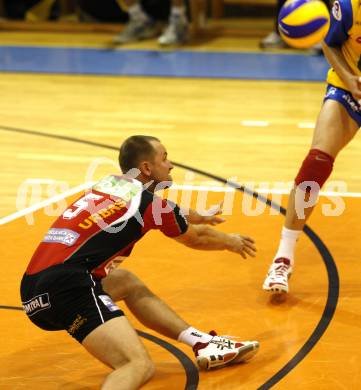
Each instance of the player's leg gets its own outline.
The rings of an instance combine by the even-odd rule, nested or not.
[[[235,342],[231,340],[217,336],[213,333],[209,334],[200,331],[192,327],[186,322],[165,303],[145,286],[143,282],[133,274],[126,270],[118,269],[111,272],[107,277],[102,280],[102,286],[105,292],[111,296],[114,301],[124,300],[130,310],[138,319],[142,323],[149,328],[154,330],[166,336],[186,344],[192,347],[196,355],[198,364],[204,369],[216,367],[221,367],[230,364],[242,362],[250,359],[257,353],[259,346],[258,342],[252,341]]]
[[[275,292],[288,292],[288,279],[293,269],[295,245],[307,220],[312,213],[319,190],[331,174],[334,160],[339,152],[349,143],[358,130],[359,126],[342,104],[335,100],[326,100],[320,112],[315,129],[311,148],[302,165],[295,180],[295,186],[290,195],[287,207],[285,223],[282,232],[280,244],[263,286],[264,290]],[[312,187],[305,185],[306,182],[312,183]]]
[[[184,0],[172,0],[172,1],[168,25],[157,41],[162,45],[177,45],[185,43],[188,39],[189,34],[188,23],[186,12],[186,8]]]
[[[129,271],[122,269],[115,269],[107,277],[102,280],[102,284],[104,291],[110,295],[114,301],[124,300],[129,309],[137,318],[140,322],[149,328],[154,330],[172,339],[177,339],[180,333],[190,326],[181,318],[165,303],[157,296],[137,277]]]
[[[348,114],[345,108],[338,102],[334,100],[327,100],[324,105],[321,111],[316,124],[311,147],[311,151],[322,151],[325,155],[315,152],[313,158],[303,164],[298,175],[296,179],[296,184],[309,180],[318,182],[320,188],[332,172],[333,162],[341,150],[350,142],[357,132],[359,126]],[[297,212],[295,196],[296,191],[294,189],[290,198],[290,203],[286,214],[285,227],[294,230],[302,230],[314,207],[305,208],[305,218],[300,217]],[[303,200],[307,206],[309,195],[306,191],[306,198],[301,200],[301,209]]]
[[[136,333],[125,316],[113,318],[99,326],[87,335],[82,342],[82,345],[96,358],[114,370],[106,377],[101,390],[116,390],[120,389],[129,390],[137,389],[152,377],[154,370],[153,364],[147,352]]]
[[[158,32],[157,26],[150,16],[145,12],[141,5],[140,1],[136,0],[124,0],[124,3],[127,9],[129,16],[129,21],[121,33],[120,33],[114,37],[113,42],[116,44],[122,44],[139,40],[151,38],[156,36]],[[123,0],[117,2],[122,6]]]
[[[23,305],[30,320],[39,327],[45,330],[65,330],[92,354],[114,370],[107,378],[102,389],[137,389],[150,378],[153,372],[153,365],[148,354],[137,335],[120,309],[103,290],[101,283],[80,267],[64,264],[60,264],[33,275],[24,275],[21,284],[21,294]]]

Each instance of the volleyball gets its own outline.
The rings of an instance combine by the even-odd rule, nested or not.
[[[297,48],[309,48],[322,41],[326,35],[328,31],[330,23],[330,16],[327,6],[320,0],[287,0],[281,9],[278,18],[278,29],[283,40],[290,46]]]

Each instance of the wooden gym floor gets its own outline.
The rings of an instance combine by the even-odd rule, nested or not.
[[[63,332],[44,332],[32,325],[20,309],[19,283],[30,256],[57,212],[74,197],[72,190],[81,184],[116,170],[117,148],[126,137],[138,133],[152,134],[160,138],[167,147],[171,160],[188,168],[175,167],[173,175],[176,185],[207,186],[207,205],[214,204],[230,194],[228,186],[223,190],[222,178],[260,190],[267,185],[271,190],[268,196],[276,203],[287,204],[286,190],[279,195],[275,188],[285,188],[293,178],[310,143],[312,128],[298,124],[315,122],[324,91],[324,83],[278,81],[98,76],[18,73],[0,73],[1,202],[0,207],[2,266],[0,289],[0,328],[2,344],[0,350],[0,389],[97,389],[109,369],[96,361]],[[342,206],[328,193],[320,198],[320,203],[298,245],[296,269],[291,281],[291,293],[286,297],[275,300],[262,291],[262,282],[278,243],[283,216],[264,204],[260,198],[256,205],[249,195],[236,191],[225,223],[219,229],[251,235],[257,241],[258,253],[255,259],[246,260],[226,252],[203,252],[187,249],[154,231],[140,242],[124,266],[133,271],[192,325],[206,331],[216,329],[219,333],[260,340],[260,353],[249,363],[211,372],[197,372],[187,357],[194,360],[190,349],[147,330],[129,315],[136,328],[146,333],[143,339],[156,365],[156,376],[143,388],[151,390],[160,389],[244,390],[261,389],[360,389],[361,344],[360,319],[361,296],[359,255],[361,246],[357,239],[360,228],[360,143],[357,137],[338,158],[331,180],[346,183],[343,212],[337,216],[325,216],[321,206],[334,210]],[[3,33],[3,45],[59,45],[68,40],[64,34]],[[199,50],[257,50],[258,37],[222,37],[202,46]],[[110,39],[108,34],[80,35],[70,37],[73,45],[101,44]],[[177,196],[179,201],[192,195],[192,206],[204,190],[185,191],[184,186]],[[41,202],[57,195],[59,199],[41,208]],[[34,203],[36,211],[20,214]],[[96,167],[92,175],[88,167]],[[154,42],[144,44],[153,47]]]

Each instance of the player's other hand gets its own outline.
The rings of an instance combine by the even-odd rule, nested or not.
[[[234,234],[228,234],[229,239],[228,250],[240,254],[243,258],[247,258],[247,256],[255,257],[257,249],[256,250],[255,242],[253,239],[247,236],[241,236],[243,235],[232,233]]]
[[[222,203],[212,207],[208,210],[208,216],[203,216],[203,220],[202,223],[210,225],[215,226],[221,223],[225,222],[225,219],[219,216],[222,214],[223,201]]]

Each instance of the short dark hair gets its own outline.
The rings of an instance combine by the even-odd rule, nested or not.
[[[149,142],[154,141],[161,142],[158,138],[151,136],[140,135],[136,135],[128,138],[124,141],[120,148],[119,157],[119,164],[122,172],[124,173],[128,172],[131,168],[137,168],[142,159],[152,158],[155,152],[153,145]]]

